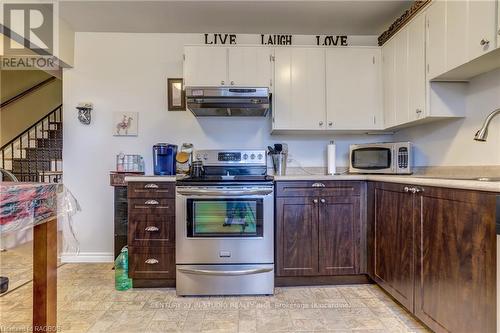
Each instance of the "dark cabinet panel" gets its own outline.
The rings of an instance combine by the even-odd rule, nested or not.
[[[375,206],[373,230],[374,234],[373,245],[373,277],[376,282],[409,310],[413,312],[414,284],[414,200],[412,195],[404,191],[402,185],[385,183],[376,185],[374,191]]]
[[[436,332],[496,332],[496,251],[495,216],[496,196],[487,193],[434,188],[425,188],[422,195],[416,198],[420,204],[422,217],[417,226],[417,278],[415,306],[415,315]]]
[[[359,196],[362,188],[362,182],[356,181],[281,181],[276,183],[276,197],[297,197],[312,196],[316,197],[341,196]]]
[[[355,274],[359,273],[360,226],[360,198],[355,196],[349,197],[328,197],[320,199],[319,208],[319,275],[334,275]]]
[[[175,182],[128,182],[128,198],[175,198]]]
[[[114,189],[114,259],[120,254],[122,248],[127,245],[128,215],[127,186],[115,186]]]
[[[300,197],[296,198],[278,198],[276,201],[276,234],[277,244],[276,248],[277,268],[277,275],[282,276],[305,276],[316,275],[318,271],[318,199],[307,197]]]
[[[134,279],[171,279],[175,278],[175,249],[171,248],[155,247],[130,247],[129,268],[129,276]]]
[[[175,217],[171,216],[160,217],[147,215],[132,214],[129,219],[129,233],[130,245],[135,246],[175,246]]]

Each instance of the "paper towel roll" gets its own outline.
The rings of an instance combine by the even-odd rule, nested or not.
[[[334,142],[335,141],[331,141],[329,145],[328,143],[327,150],[327,156],[328,170],[328,174],[332,175],[335,174],[336,170],[336,146]]]

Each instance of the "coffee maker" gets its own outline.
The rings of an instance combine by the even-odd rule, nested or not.
[[[153,155],[154,175],[176,175],[176,165],[177,145],[170,144],[166,143],[159,143],[153,146]]]

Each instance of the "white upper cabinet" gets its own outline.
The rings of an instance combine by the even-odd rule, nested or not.
[[[229,76],[228,81],[230,85],[260,87],[267,87],[271,85],[272,71],[272,55],[273,51],[271,48],[263,47],[232,47],[228,49],[228,70]]]
[[[383,62],[384,116],[385,128],[390,128],[404,125],[423,118],[430,116],[427,106],[427,88],[425,61],[426,57],[425,50],[425,15],[420,14],[404,27],[386,43],[382,46]]]
[[[273,130],[317,130],[326,128],[325,81],[325,50],[318,48],[284,47],[275,49],[275,62],[274,66],[275,70],[273,102]]]
[[[433,78],[443,73],[447,70],[446,61],[446,49],[447,45],[446,36],[447,38],[446,29],[446,1],[434,1],[426,11],[427,21],[427,46],[426,50],[427,68],[427,78]]]
[[[492,0],[469,0],[469,25],[468,43],[469,55],[469,60],[474,59],[496,48],[496,37],[498,28],[497,23],[497,15],[495,15],[497,10],[497,3]]]
[[[396,125],[395,106],[395,101],[396,97],[395,90],[396,85],[395,78],[395,37],[383,44],[382,48],[383,90],[384,121],[385,127],[391,127]]]
[[[272,48],[262,47],[238,47],[185,46],[184,51],[184,77],[186,86],[238,86],[271,87],[272,69]]]
[[[405,26],[397,35],[395,39],[395,91],[395,121],[396,125],[405,123],[409,121],[409,86],[408,63],[408,30]]]
[[[409,107],[408,120],[412,121],[420,119],[428,115],[426,104],[426,90],[427,88],[425,72],[425,15],[419,15],[407,26],[408,32],[408,80],[409,102]]]
[[[228,55],[227,48],[221,47],[191,46],[186,46],[184,49],[184,78],[186,86],[218,86],[227,84],[228,69],[227,62],[227,57]]]
[[[383,128],[382,103],[381,54],[380,48],[349,47],[351,48],[339,48],[326,50],[326,92],[327,114],[327,129],[342,130],[348,130],[379,129]]]
[[[460,1],[446,1],[446,71],[459,66],[467,62],[469,57],[467,44],[466,42],[468,34],[468,2],[465,0]]]

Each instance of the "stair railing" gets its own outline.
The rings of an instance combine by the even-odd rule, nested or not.
[[[0,167],[11,172],[22,182],[60,182],[62,178],[62,105],[59,105],[28,128],[0,148]]]

